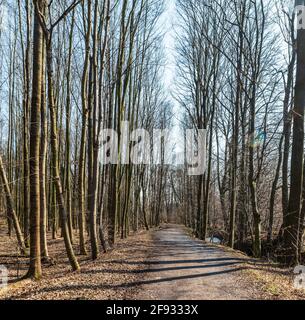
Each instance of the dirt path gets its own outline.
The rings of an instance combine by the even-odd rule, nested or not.
[[[248,261],[244,258],[240,258],[235,254],[213,245],[205,244],[200,241],[192,239],[186,232],[185,228],[175,225],[168,225],[153,234],[154,241],[149,260],[144,263],[148,266],[146,272],[148,280],[143,280],[138,292],[134,299],[143,299],[178,300],[182,299],[191,300],[212,300],[217,299],[224,300],[231,300],[254,299],[258,298],[258,293],[254,288],[249,286],[242,278],[241,270],[244,269],[243,265]]]
[[[14,299],[47,300],[57,299],[132,300],[148,299],[157,300],[226,300],[273,299],[305,299],[305,294],[293,291],[292,286],[293,280],[290,275],[292,271],[272,267],[266,262],[258,260],[252,260],[239,253],[191,238],[184,227],[172,224],[168,224],[159,229],[148,232],[142,231],[124,240],[118,240],[115,250],[99,256],[96,261],[91,261],[89,256],[78,256],[81,266],[81,271],[73,274],[70,269],[62,239],[49,240],[49,251],[56,264],[52,266],[44,266],[42,280],[38,282],[27,280],[12,284],[6,289],[0,291],[0,299]],[[26,273],[28,266],[28,258],[15,258],[13,242],[5,241],[5,243],[12,243],[11,247],[5,248],[0,246],[0,263],[8,267],[10,281],[17,281],[17,275],[22,276]],[[74,249],[77,250],[77,242]]]

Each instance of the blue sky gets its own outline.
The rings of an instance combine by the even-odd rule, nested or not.
[[[175,90],[176,81],[175,77],[176,69],[176,60],[175,39],[177,27],[177,17],[175,4],[175,0],[165,0],[165,7],[166,7],[160,22],[161,26],[161,30],[164,30],[164,42],[165,56],[166,60],[164,68],[164,76],[163,80],[165,88],[168,98],[173,106],[173,110],[174,116],[173,123],[174,127],[171,138],[174,144],[176,144],[176,153],[184,150],[183,146],[179,138],[182,138],[183,143],[183,135],[179,125],[179,119],[182,112],[181,108],[172,96]]]
[[[164,81],[168,91],[172,89],[175,71],[175,23],[174,23],[176,19],[175,0],[165,0],[166,4],[166,9],[161,20],[161,23],[164,24],[165,35],[164,40],[164,44],[166,59],[166,63],[164,77]]]

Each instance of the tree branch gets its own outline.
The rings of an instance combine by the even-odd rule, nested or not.
[[[52,24],[50,29],[51,31],[72,11],[72,9],[73,11],[75,7],[84,1],[85,0],[74,0],[74,1],[63,13],[57,20],[56,22]]]

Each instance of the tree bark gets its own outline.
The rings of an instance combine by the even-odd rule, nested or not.
[[[305,30],[300,28],[297,32],[297,63],[294,107],[293,112],[293,136],[291,160],[291,183],[290,194],[287,213],[286,222],[284,226],[284,246],[287,252],[290,261],[294,263],[299,263],[299,238],[300,229],[303,230],[303,226],[300,226],[302,189],[303,179],[303,167],[304,145],[304,118],[305,96]],[[304,6],[304,1],[296,0],[296,5],[303,4]]]
[[[40,1],[36,0],[35,4],[34,31],[33,60],[32,97],[30,130],[30,261],[29,270],[26,276],[38,279],[42,276],[41,263],[40,238],[40,189],[39,166],[40,159],[39,155],[41,135],[41,131],[40,127],[41,123],[41,98],[42,76],[43,62],[42,58],[43,52],[43,31],[40,22],[39,14],[38,10],[43,13],[45,3],[43,0]]]

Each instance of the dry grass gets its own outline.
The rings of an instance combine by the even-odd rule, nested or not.
[[[233,253],[238,257],[247,258],[248,262],[244,266],[244,270],[242,270],[243,278],[248,282],[250,287],[254,288],[260,293],[258,298],[262,300],[305,300],[305,290],[299,290],[294,288],[294,282],[295,276],[293,272],[293,268],[287,268],[273,262],[257,259],[249,258],[242,252],[230,249],[226,247],[225,249]]]
[[[268,263],[249,263],[246,270],[244,272],[250,284],[259,288],[262,293],[261,295],[261,299],[270,300],[305,300],[305,290],[301,290],[295,289],[293,284],[295,276],[292,269],[282,268],[276,265]]]

